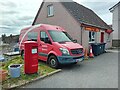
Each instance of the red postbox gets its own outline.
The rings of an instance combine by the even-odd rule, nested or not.
[[[28,41],[24,42],[24,70],[25,74],[30,74],[37,73],[38,69],[38,46],[37,42],[33,41]]]

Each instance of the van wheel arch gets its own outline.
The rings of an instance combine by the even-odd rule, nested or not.
[[[56,55],[52,53],[50,55],[49,53],[47,60],[47,64],[49,64],[49,57],[53,55],[54,56],[56,57]]]
[[[50,67],[58,69],[57,68],[59,67],[59,63],[57,58],[56,55],[52,54],[48,55],[47,65],[48,63]],[[55,65],[50,62],[53,62],[53,60],[56,65]]]

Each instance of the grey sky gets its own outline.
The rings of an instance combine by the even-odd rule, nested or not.
[[[36,15],[41,3],[44,0],[1,0],[0,3],[0,9],[1,7],[0,14],[0,37],[4,32],[7,35],[13,34],[14,35],[19,34],[21,29],[27,26],[30,26],[32,23]],[[100,17],[108,24],[112,24],[112,15],[109,11],[109,7],[110,8],[118,2],[120,0],[107,0],[104,2],[102,2],[98,0],[73,0],[91,9]],[[88,2],[89,1],[91,2]]]

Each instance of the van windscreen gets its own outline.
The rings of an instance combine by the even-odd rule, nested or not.
[[[60,42],[58,43],[63,42],[72,42],[72,38],[70,36],[67,32],[58,31],[54,30],[50,30],[48,31],[51,37],[54,42]]]

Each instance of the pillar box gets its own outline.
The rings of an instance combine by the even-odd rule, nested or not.
[[[24,70],[25,74],[33,74],[38,72],[38,46],[37,42],[33,41],[26,41],[24,44]]]

